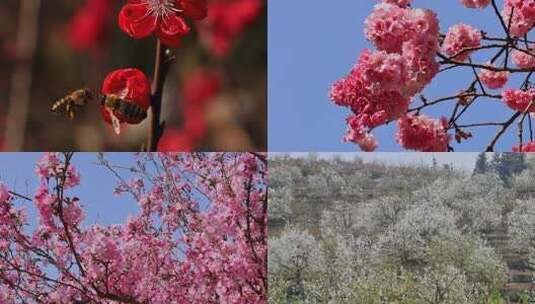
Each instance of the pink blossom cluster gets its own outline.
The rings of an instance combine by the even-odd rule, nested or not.
[[[535,152],[535,141],[531,141],[533,142],[524,143],[524,144],[520,146],[520,145],[513,147],[513,152]]]
[[[423,115],[408,115],[398,120],[399,129],[396,135],[397,142],[406,149],[415,150],[425,152],[447,152],[450,139],[451,141],[451,136],[447,134],[448,121],[443,117],[439,120],[431,119]]]
[[[68,196],[65,191],[65,171],[57,168],[70,168],[69,155],[62,159],[58,154],[46,154],[37,166],[41,184],[35,195],[41,225],[29,235],[21,228],[27,224],[20,211],[14,208],[11,200],[0,201],[0,248],[17,248],[11,251],[0,250],[0,303],[12,304],[16,296],[31,302],[37,293],[41,303],[178,303],[267,303],[267,213],[266,155],[250,153],[175,153],[171,154],[139,154],[131,172],[140,172],[131,181],[120,184],[118,192],[131,194],[138,202],[141,210],[139,214],[131,216],[125,223],[107,226],[93,225],[86,227],[82,224],[84,215],[77,198]],[[0,198],[5,199],[6,188],[0,185]]]
[[[10,197],[10,193],[9,195],[8,189],[4,184],[0,182],[0,202],[6,202]]]
[[[524,50],[523,51],[515,49],[511,53],[511,57],[512,61],[517,67],[526,69],[535,67],[535,52],[532,52]]]
[[[521,37],[528,33],[535,25],[535,0],[505,0],[503,8],[501,13],[506,25],[510,26],[510,31],[512,35],[517,37]]]
[[[330,91],[330,98],[337,105],[350,108],[353,113],[348,119],[348,130],[344,140],[356,143],[365,151],[371,151],[377,148],[377,142],[370,132],[373,128],[404,116],[412,97],[423,89],[438,72],[438,64],[435,59],[435,54],[439,47],[439,30],[438,21],[435,14],[429,10],[406,8],[410,1],[386,1],[375,6],[373,11],[365,23],[365,33],[367,37],[376,47],[378,51],[364,50],[361,54],[357,63],[347,76],[335,82]]]
[[[444,53],[449,56],[453,59],[460,61],[466,61],[472,52],[474,52],[469,49],[480,46],[482,36],[481,32],[469,25],[461,23],[451,26],[446,35],[442,48]]]
[[[535,89],[523,90],[505,89],[502,94],[502,97],[504,101],[511,109],[522,112],[526,111],[529,112],[535,112],[535,102],[533,102],[535,99]]]
[[[59,157],[59,153],[49,152],[51,153],[45,153],[38,162],[36,168],[36,173],[40,180],[42,185],[43,185],[49,182],[51,178],[59,178],[64,176],[63,183],[64,188],[70,188],[79,185],[80,181],[80,176],[77,172],[73,165],[65,169],[64,163],[60,161]]]
[[[479,8],[479,9],[487,7],[490,4],[491,0],[460,0],[460,1],[465,7],[470,8]]]
[[[401,7],[406,7],[410,5],[411,4],[411,0],[378,0],[381,2],[392,4],[394,4]]]
[[[367,152],[371,152],[377,149],[378,144],[377,140],[372,133],[366,131],[366,127],[371,123],[367,121],[371,118],[367,115],[353,115],[346,119],[349,127],[344,139],[344,140],[348,142],[352,142],[358,144],[363,151]],[[384,119],[377,114],[373,114],[377,117],[376,120],[382,120]],[[373,121],[374,117],[371,117]]]
[[[479,78],[483,84],[487,87],[491,89],[499,89],[503,87],[507,83],[509,76],[509,72],[507,71],[496,71],[488,69],[482,69],[482,70],[479,74]]]

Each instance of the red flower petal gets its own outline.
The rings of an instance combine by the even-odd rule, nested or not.
[[[184,35],[190,32],[190,28],[187,24],[183,18],[176,15],[170,15],[162,21],[159,25],[159,29],[160,33],[170,36],[180,35]]]
[[[176,0],[179,5],[184,11],[184,15],[195,20],[199,20],[204,19],[207,15],[207,5],[206,0]]]
[[[179,45],[181,40],[181,37],[187,34],[190,30],[190,28],[187,24],[183,18],[176,15],[171,15],[167,18],[159,23],[159,27],[156,34],[164,44],[170,47],[175,47]]]
[[[152,15],[148,14],[148,9],[147,5],[140,2],[141,3],[133,3],[125,5],[121,10],[119,14],[119,25],[122,30],[130,36],[134,38],[139,39],[147,37],[153,33],[156,27],[157,22],[156,18]]]

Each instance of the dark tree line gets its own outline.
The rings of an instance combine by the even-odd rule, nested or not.
[[[484,174],[490,172],[495,172],[508,186],[512,176],[518,174],[527,169],[526,155],[522,153],[494,153],[487,155],[488,154],[483,152],[478,155],[473,174]],[[494,155],[491,157],[488,155]]]

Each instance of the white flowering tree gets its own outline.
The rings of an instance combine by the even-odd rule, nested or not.
[[[463,229],[473,231],[486,232],[495,228],[502,222],[502,211],[505,205],[511,198],[511,194],[497,175],[492,173],[489,173],[453,179],[438,179],[433,183],[417,192],[416,199],[439,203],[453,211],[457,216],[459,226]]]
[[[528,170],[525,170],[521,173],[513,177],[512,188],[517,198],[524,199],[535,198],[535,184],[533,178],[535,174],[532,168]]]
[[[509,231],[512,237],[511,240],[511,244],[515,249],[528,254],[528,262],[534,266],[535,266],[535,200],[525,200],[523,201],[517,201],[513,210],[509,215],[508,219]]]
[[[321,251],[318,243],[313,236],[305,231],[294,227],[288,229],[277,238],[271,240],[269,244],[268,259],[268,265],[271,290],[270,294],[270,298],[281,300],[281,298],[289,301],[306,300],[305,281],[310,281],[319,270],[321,266]]]

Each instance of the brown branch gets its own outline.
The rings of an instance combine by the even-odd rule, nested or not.
[[[518,128],[519,146],[519,151],[522,151],[523,141],[523,124],[526,117],[529,113],[529,109],[533,104],[534,100],[531,100],[530,102],[523,112],[520,120],[518,123]]]
[[[438,56],[443,59],[443,60],[438,63],[443,64],[452,64],[456,66],[462,66],[467,67],[478,68],[492,71],[497,72],[502,72],[521,73],[525,73],[534,71],[534,68],[512,68],[510,67],[506,68],[493,66],[484,64],[472,63],[463,62],[451,59],[441,53],[437,53]]]
[[[494,10],[494,11],[498,18],[502,27],[504,30],[508,40],[509,42],[510,38],[509,28],[505,23],[505,22],[502,17],[499,9],[495,1],[496,0],[492,0],[492,6]],[[511,15],[510,17],[512,17],[513,10],[511,11]],[[512,18],[510,18],[511,21]]]
[[[67,240],[67,243],[75,259],[77,265],[80,271],[81,275],[85,277],[85,271],[80,258],[76,250],[69,227],[64,218],[63,211],[63,206],[64,196],[63,194],[64,190],[64,186],[66,179],[67,175],[67,171],[70,165],[70,161],[73,155],[74,154],[70,152],[64,154],[64,164],[57,186],[57,194],[59,206],[58,207],[59,210],[58,215],[61,222],[64,228]]]
[[[505,132],[516,119],[520,116],[521,112],[519,111],[514,114],[510,119],[503,124],[487,147],[486,146],[485,152],[494,152],[494,147],[497,142],[499,139]]]
[[[30,202],[33,201],[30,197],[26,196],[23,195],[13,191],[8,191],[8,193],[12,195]]]
[[[159,39],[157,39],[153,79],[151,90],[151,102],[150,121],[146,150],[153,152],[157,150],[157,146],[160,139],[163,134],[165,126],[165,122],[161,122],[161,118],[162,98],[165,81],[171,64],[174,59],[170,54],[170,51],[163,45]]]

